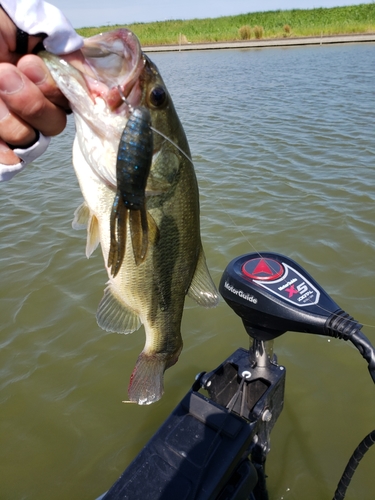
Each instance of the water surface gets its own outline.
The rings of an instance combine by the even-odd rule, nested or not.
[[[375,344],[374,317],[375,220],[373,216],[375,193],[374,148],[375,92],[375,44],[152,54],[168,86],[189,139],[200,187],[202,235],[208,262],[216,284],[230,259],[251,251],[278,251],[295,259],[316,278],[340,306],[365,325],[363,330]],[[0,500],[93,499],[109,487],[188,390],[197,372],[213,369],[238,347],[247,347],[249,341],[240,321],[223,301],[216,310],[203,310],[187,298],[182,328],[185,347],[178,363],[165,374],[165,395],[161,401],[146,408],[124,404],[129,377],[144,342],[144,329],[129,336],[105,333],[97,326],[94,315],[106,282],[100,250],[89,261],[84,257],[85,233],[71,229],[72,214],[82,199],[71,165],[71,145],[75,128],[71,120],[65,133],[54,141],[46,154],[15,179],[0,186],[2,213],[0,224],[1,327],[0,342]],[[270,495],[273,500],[330,499],[349,456],[362,437],[375,427],[374,389],[364,361],[348,343],[289,332],[274,343],[280,361],[287,369],[285,408],[273,431],[268,466]],[[374,453],[370,451],[359,467],[347,495],[347,500],[372,499],[375,491],[373,472]]]

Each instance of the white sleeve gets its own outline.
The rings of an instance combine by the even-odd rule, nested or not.
[[[44,136],[39,132],[39,138],[33,145],[26,149],[17,148],[12,151],[22,160],[18,164],[14,165],[8,165],[0,164],[0,182],[7,181],[11,179],[17,174],[23,170],[26,166],[40,156],[45,152],[49,144],[51,138]]]
[[[83,43],[83,39],[75,31],[70,23],[58,8],[42,0],[1,0],[1,6],[13,21],[16,26],[30,35],[35,35],[44,32],[47,36],[42,43],[48,51],[58,55],[70,53],[82,47]]]

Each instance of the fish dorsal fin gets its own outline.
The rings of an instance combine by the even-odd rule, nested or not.
[[[109,284],[104,291],[104,295],[99,305],[96,316],[97,321],[99,326],[106,331],[129,334],[136,330],[142,325],[138,315],[123,302],[113,282],[109,282]]]
[[[87,228],[87,232],[86,253],[86,257],[89,258],[99,244],[100,240],[99,224],[98,220],[95,215],[92,215],[89,220]]]
[[[73,219],[72,224],[73,229],[77,230],[81,230],[86,228],[87,227],[90,216],[90,210],[86,202],[84,202],[75,210]]]
[[[207,308],[214,307],[219,303],[219,295],[215,285],[213,282],[207,267],[205,256],[202,247],[201,247],[195,272],[188,291],[188,296],[194,300],[200,305]]]

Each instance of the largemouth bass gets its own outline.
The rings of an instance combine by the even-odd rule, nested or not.
[[[169,94],[157,68],[141,50],[138,40],[132,32],[121,29],[86,39],[82,52],[86,58],[84,68],[76,69],[65,60],[45,52],[41,55],[61,90],[69,100],[75,117],[76,133],[73,148],[73,163],[84,199],[83,205],[76,210],[73,225],[76,229],[87,225],[86,257],[90,256],[100,242],[109,280],[96,314],[98,325],[106,331],[129,333],[138,329],[142,323],[145,328],[146,342],[133,370],[128,389],[129,400],[142,404],[150,404],[160,399],[163,393],[163,373],[176,362],[183,347],[180,328],[186,293],[205,308],[218,304],[218,293],[207,268],[200,235],[198,186],[186,137]],[[124,258],[114,277],[108,264],[111,242],[111,215],[117,191],[116,165],[121,136],[133,111],[141,106],[150,112],[153,142],[152,160],[145,190],[147,221],[147,250],[140,262],[136,262],[129,223],[124,229],[126,234]]]

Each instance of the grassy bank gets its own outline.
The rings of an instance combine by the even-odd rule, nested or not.
[[[313,36],[375,32],[375,3],[352,6],[330,8],[282,10],[265,12],[260,12],[224,17],[213,19],[174,20],[162,22],[126,24],[120,24],[113,26],[104,26],[92,28],[82,28],[77,30],[81,35],[87,37],[98,33],[122,27],[130,28],[139,38],[144,46],[154,45],[174,44],[190,42],[196,43],[203,42],[232,41],[253,38],[275,38]],[[126,15],[126,10],[124,10],[124,18]]]

